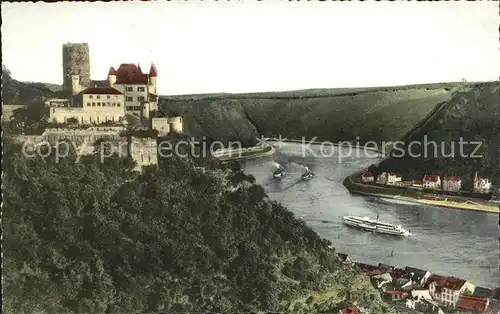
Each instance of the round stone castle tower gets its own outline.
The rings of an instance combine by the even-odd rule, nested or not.
[[[86,87],[90,87],[90,56],[88,43],[65,43],[62,48],[63,70],[63,90],[71,94],[72,90],[73,81],[72,75],[79,75],[79,85]]]

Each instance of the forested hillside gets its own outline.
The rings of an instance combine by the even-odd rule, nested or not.
[[[395,152],[393,157],[382,162],[379,169],[371,169],[376,173],[383,171],[392,171],[401,173],[409,179],[420,179],[425,174],[435,173],[444,176],[461,176],[464,189],[472,189],[474,175],[476,171],[482,176],[500,183],[500,82],[489,82],[480,84],[455,92],[450,100],[446,102],[438,112],[418,128],[410,132],[399,152]],[[460,141],[464,142],[462,152],[460,152]],[[410,142],[420,143],[409,147]]]
[[[204,171],[194,168],[191,160],[171,158],[161,160],[159,169],[151,168],[141,174],[131,171],[133,166],[130,160],[113,157],[100,164],[98,155],[82,157],[77,163],[74,153],[56,163],[55,156],[23,158],[19,146],[4,141],[3,180],[3,313],[129,313],[136,312],[288,310],[329,313],[338,312],[339,307],[355,302],[372,313],[390,311],[366,277],[351,267],[341,263],[329,244],[280,204],[268,200],[262,187],[255,184],[253,178],[235,170],[219,169]]]
[[[2,63],[2,103],[12,105],[28,105],[34,102],[46,99],[53,96],[54,92],[43,83],[27,83],[18,81],[13,78],[10,71]]]

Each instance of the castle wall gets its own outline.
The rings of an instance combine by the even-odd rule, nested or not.
[[[182,133],[183,131],[183,118],[181,117],[169,117],[167,121],[170,126],[170,132]]]
[[[140,138],[132,137],[130,142],[129,149],[130,154],[132,158],[137,164],[135,170],[140,171],[143,166],[156,165],[158,164],[158,152],[157,143],[156,139],[152,138]]]
[[[86,43],[68,43],[63,45],[62,49],[63,69],[63,90],[67,92],[72,92],[72,81],[71,74],[79,75],[80,79],[80,83],[79,84],[85,87],[90,87],[90,58],[89,45]]]
[[[66,139],[79,143],[88,142],[93,143],[101,138],[106,138],[114,140],[119,140],[124,138],[119,134],[123,131],[127,129],[123,127],[95,127],[97,128],[81,129],[51,128],[47,128],[41,137],[50,142],[56,142],[61,140]]]
[[[170,131],[170,126],[168,122],[168,118],[160,117],[153,117],[152,120],[152,129],[158,131],[158,135],[161,136],[167,136]]]
[[[50,99],[46,101],[45,104],[50,107],[66,107],[70,105],[70,100],[68,99]]]
[[[84,124],[101,123],[108,121],[113,121],[118,122],[123,119],[124,115],[123,107],[87,107],[85,104],[85,107],[54,107],[50,108],[49,122],[57,123],[61,123],[65,122],[70,118],[76,118],[80,124]]]
[[[81,154],[89,154],[93,153],[94,149],[93,145],[97,140],[102,139],[113,142],[116,145],[120,145],[120,147],[126,147],[127,143],[126,137],[121,136],[120,133],[126,129],[123,127],[96,127],[82,130],[74,129],[48,128],[42,135],[43,140],[53,144],[63,140],[69,140],[78,148]]]

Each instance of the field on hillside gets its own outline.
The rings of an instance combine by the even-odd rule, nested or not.
[[[317,137],[321,140],[338,141],[359,141],[361,145],[369,141],[383,142],[399,140],[436,109],[438,105],[450,99],[453,90],[463,83],[444,83],[406,86],[344,89],[320,89],[296,91],[267,93],[195,95],[171,96],[161,98],[162,107],[167,111],[175,111],[186,115],[186,125],[189,130],[190,120],[199,123],[205,119],[191,109],[205,107],[216,108],[229,100],[238,108],[244,108],[245,118],[255,126],[259,133],[266,136],[281,136],[296,139]],[[227,124],[227,119],[220,115],[220,121],[204,121],[203,124]]]
[[[342,88],[320,88],[285,91],[262,92],[240,93],[220,93],[198,94],[173,95],[169,96],[161,96],[162,98],[170,100],[181,100],[204,99],[244,99],[249,98],[272,99],[278,99],[283,98],[287,99],[292,98],[308,98],[327,97],[343,95],[354,95],[367,92],[393,92],[401,90],[414,89],[422,89],[426,90],[441,89],[445,89],[449,90],[455,87],[463,85],[463,82],[451,82],[447,83],[435,83],[410,85],[394,86],[372,87]]]
[[[299,139],[303,137],[310,138],[317,136],[320,140],[341,141],[358,141],[362,144],[368,141],[394,141],[410,130],[439,104],[449,99],[451,93],[443,89],[434,90],[400,90],[393,92],[366,92],[351,96],[340,96],[284,100],[269,100],[265,99],[251,100],[240,100],[253,123],[257,125],[261,133],[275,136],[279,135]]]

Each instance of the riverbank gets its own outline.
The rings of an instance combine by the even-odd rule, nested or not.
[[[346,188],[352,193],[367,196],[392,199],[397,200],[404,201],[412,203],[429,205],[456,209],[494,213],[500,213],[498,205],[493,202],[469,198],[450,197],[443,200],[437,199],[430,194],[416,191],[412,189],[396,189],[386,186],[377,186],[360,183],[354,181],[353,178],[360,175],[360,173],[355,173],[355,174],[348,176],[343,183]],[[414,195],[407,195],[409,194],[416,194]]]
[[[268,157],[274,155],[275,151],[274,147],[270,146],[264,146],[266,147],[258,146],[254,146],[256,147],[245,148],[229,149],[221,150],[214,152],[213,157],[218,160],[222,162],[233,161],[245,159],[247,160],[252,159],[256,159],[264,157]]]
[[[330,141],[309,140],[305,139],[301,140],[295,139],[283,139],[271,138],[266,140],[266,142],[287,143],[295,143],[307,145],[325,145],[339,147],[349,147],[355,149],[360,149],[364,150],[379,153],[377,154],[383,155],[385,151],[369,147],[358,145],[348,144],[349,142],[348,141],[344,142],[334,143]]]
[[[368,193],[357,191],[352,191],[353,193],[362,195],[375,197],[392,199],[404,201],[419,204],[423,204],[435,206],[440,207],[452,208],[462,210],[471,210],[476,211],[496,213],[500,213],[499,209],[493,206],[489,206],[484,204],[462,203],[455,202],[451,201],[441,201],[422,199],[416,199],[407,197],[397,196],[382,194]]]

